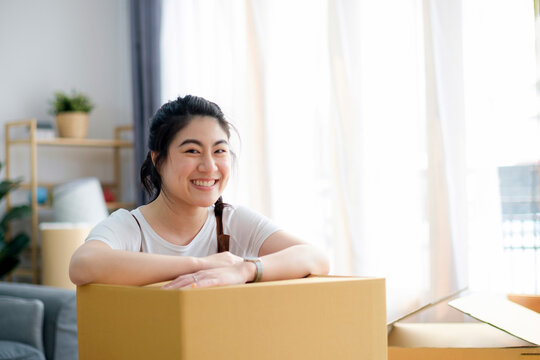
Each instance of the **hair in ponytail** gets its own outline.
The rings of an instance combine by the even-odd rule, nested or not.
[[[142,184],[146,191],[153,200],[159,195],[161,188],[161,177],[157,171],[152,161],[151,152],[149,151],[146,158],[141,167],[140,174]]]
[[[222,197],[223,196],[220,196],[214,205],[214,211],[216,216],[221,217],[223,212],[224,207],[228,205],[229,204],[224,203]]]

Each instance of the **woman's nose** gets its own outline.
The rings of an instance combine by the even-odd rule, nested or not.
[[[211,155],[206,155],[204,156],[203,156],[199,165],[199,169],[198,170],[202,172],[211,172],[217,170],[216,162],[215,161]]]

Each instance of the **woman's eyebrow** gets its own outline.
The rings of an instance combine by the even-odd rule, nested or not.
[[[222,144],[229,145],[228,141],[224,139],[222,139],[217,141],[214,143],[214,147],[215,146]]]
[[[193,139],[187,139],[183,141],[179,146],[182,146],[188,144],[195,144],[199,146],[202,146],[202,144],[199,140]]]
[[[195,144],[202,147],[203,145],[199,140],[193,139],[187,139],[183,141],[179,146],[182,146],[188,144]],[[217,141],[212,145],[214,146],[221,145],[219,144],[224,144],[228,145],[228,141],[224,139],[222,139]]]

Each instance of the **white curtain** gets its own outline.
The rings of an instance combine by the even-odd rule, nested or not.
[[[162,42],[162,92],[164,101],[186,94],[201,95],[218,103],[239,130],[240,139],[235,146],[238,156],[235,176],[225,195],[226,202],[245,204],[269,216],[284,228],[326,251],[331,258],[333,274],[379,276],[387,278],[387,305],[389,321],[464,287],[467,283],[468,223],[465,120],[470,111],[464,99],[466,83],[464,79],[463,9],[460,1],[428,0],[271,0],[164,0]]]
[[[430,299],[434,301],[467,288],[467,236],[466,171],[465,122],[462,44],[462,20],[461,1],[424,0],[423,10],[425,27],[424,32],[426,63],[426,117],[428,168],[427,174],[428,192],[428,216],[430,227]],[[444,318],[448,313],[443,309],[435,313],[435,317]]]
[[[332,128],[333,177],[331,185],[334,207],[332,223],[334,230],[330,242],[331,246],[342,249],[334,258],[337,264],[343,263],[348,267],[337,267],[340,271],[362,275],[384,276],[387,280],[388,319],[393,319],[430,301],[430,247],[427,208],[427,159],[425,101],[425,53],[423,33],[422,2],[418,1],[377,2],[373,1],[330,1],[328,5],[329,45],[332,110],[329,120]]]
[[[513,1],[505,0],[476,0],[463,2],[463,37],[466,110],[467,150],[468,219],[470,271],[470,287],[475,290],[508,293],[535,293],[534,278],[539,279],[540,264],[534,264],[534,254],[520,251],[507,253],[503,252],[501,209],[497,168],[503,166],[537,163],[540,158],[540,131],[535,100],[535,31],[533,2],[526,0]],[[540,284],[535,284],[538,292]]]

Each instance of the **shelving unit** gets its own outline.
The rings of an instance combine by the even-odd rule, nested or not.
[[[45,207],[38,204],[37,195],[37,187],[46,187],[49,193],[56,183],[38,182],[37,165],[38,161],[37,148],[43,146],[47,147],[108,148],[113,149],[114,179],[112,183],[102,183],[102,187],[112,189],[116,194],[120,193],[121,180],[120,157],[120,149],[125,148],[133,148],[133,142],[121,139],[121,133],[134,130],[131,125],[116,127],[113,139],[80,139],[66,138],[40,139],[36,138],[37,122],[35,118],[20,121],[7,123],[5,127],[5,159],[6,179],[12,179],[10,152],[12,146],[21,145],[28,145],[30,149],[30,177],[29,182],[22,183],[20,188],[30,190],[30,205],[32,209],[31,220],[30,248],[31,256],[31,269],[18,268],[14,271],[14,275],[31,276],[33,283],[38,283],[40,272],[38,261],[39,250],[37,242],[38,234],[38,212]],[[11,130],[17,127],[28,128],[28,138],[20,139],[11,137]],[[107,203],[109,210],[120,208],[131,208],[135,204],[122,202]],[[6,198],[6,209],[11,208],[11,200],[9,194]]]

